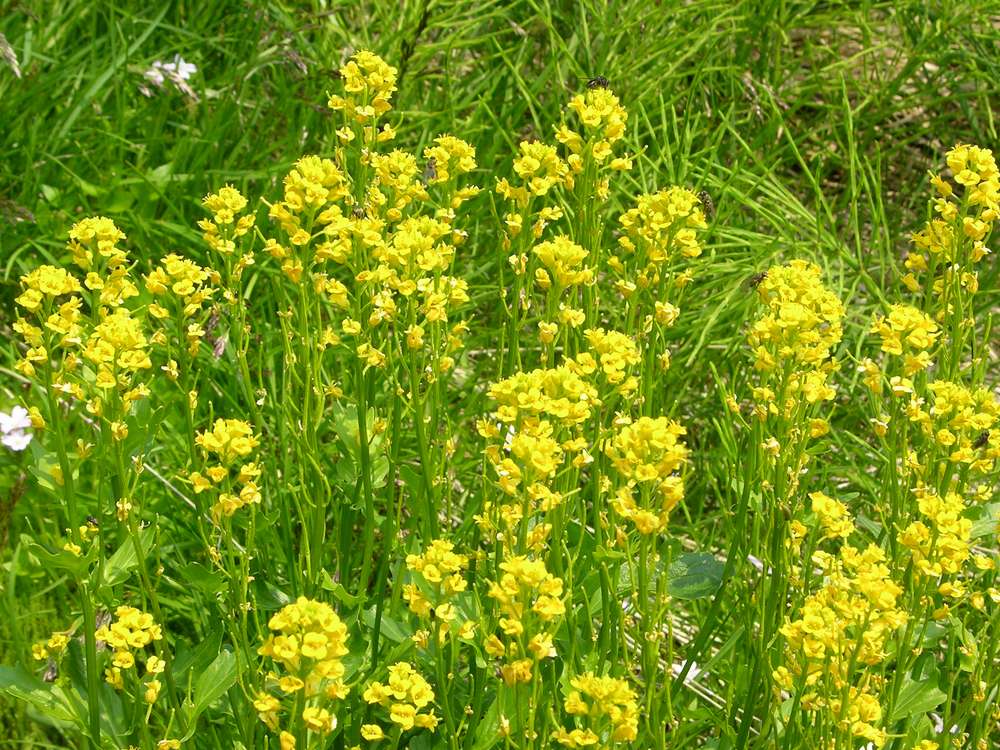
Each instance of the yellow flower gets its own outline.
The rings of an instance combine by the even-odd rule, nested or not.
[[[427,728],[433,731],[437,724],[437,718],[432,709],[421,713],[426,707],[433,706],[435,695],[429,684],[409,662],[399,662],[389,667],[387,684],[372,682],[365,691],[362,697],[370,704],[379,704],[387,710],[389,720],[405,731],[416,727]],[[372,739],[380,738],[381,729],[374,725],[369,725]]]
[[[367,50],[361,50],[351,57],[347,63],[339,69],[346,96],[335,95],[330,97],[327,106],[336,111],[343,111],[350,120],[362,123],[373,121],[391,109],[390,99],[396,89],[397,69],[387,64],[381,57]]]

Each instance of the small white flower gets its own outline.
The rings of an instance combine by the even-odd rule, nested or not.
[[[515,429],[513,425],[509,426],[505,436],[503,448],[505,452],[510,452],[512,447],[513,440],[515,436]],[[498,428],[503,426],[498,424]]]
[[[28,411],[22,407],[16,405],[9,414],[0,412],[0,443],[14,451],[24,451],[30,443],[32,438],[30,430],[32,424]]]
[[[143,73],[143,77],[156,87],[161,88],[169,81],[179,90],[193,99],[197,100],[197,96],[193,90],[187,82],[197,70],[197,66],[184,60],[180,55],[175,55],[172,61],[168,62],[157,60]],[[139,86],[142,93],[147,96],[152,96],[152,92],[146,86]]]
[[[165,72],[171,74],[183,81],[187,81],[197,70],[197,66],[192,63],[186,62],[180,55],[176,55],[173,61],[168,63],[161,63],[161,69]]]

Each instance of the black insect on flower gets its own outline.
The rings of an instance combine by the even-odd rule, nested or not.
[[[982,448],[986,445],[989,440],[990,436],[990,430],[984,430],[977,438],[974,442],[972,446],[973,449],[978,449]]]
[[[586,86],[588,89],[607,88],[611,85],[610,84],[607,78],[601,75],[599,75],[588,79]]]
[[[437,178],[436,160],[431,156],[426,163],[423,175],[423,183],[426,185]]]
[[[747,284],[751,289],[755,289],[766,279],[767,275],[767,271],[761,271],[753,275],[748,279]]]

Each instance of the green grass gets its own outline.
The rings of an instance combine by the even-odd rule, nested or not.
[[[829,283],[848,304],[848,342],[856,342],[875,308],[899,297],[896,266],[926,213],[925,174],[955,142],[996,145],[995,107],[1000,106],[1000,3],[991,0],[924,2],[699,1],[513,2],[178,2],[158,4],[56,0],[5,4],[0,29],[19,60],[22,77],[0,64],[0,405],[14,399],[23,385],[13,370],[13,302],[21,272],[63,258],[67,230],[74,221],[91,214],[110,215],[129,237],[129,251],[143,269],[171,250],[205,261],[207,253],[194,223],[203,216],[199,197],[229,182],[250,196],[276,197],[282,176],[301,153],[330,153],[334,140],[326,94],[337,87],[335,71],[353,51],[368,47],[402,70],[394,113],[402,121],[398,146],[415,152],[442,131],[457,134],[476,146],[484,188],[510,170],[511,153],[520,139],[547,138],[565,103],[591,76],[605,75],[629,112],[629,148],[638,154],[624,196],[681,183],[709,193],[716,208],[706,252],[680,322],[670,387],[697,459],[676,534],[704,549],[726,549],[728,504],[735,490],[731,428],[721,419],[716,381],[733,379],[751,299],[747,279],[776,261],[804,256],[823,265]],[[470,384],[494,377],[490,332],[496,319],[497,235],[488,197],[483,196],[470,214],[467,268],[478,310],[470,343]],[[22,579],[11,551],[18,534],[36,528],[39,516],[29,492],[6,519],[12,541],[0,553],[0,616],[11,619],[22,608],[63,613],[71,607]],[[173,89],[140,95],[143,70],[176,54],[197,65],[194,102]],[[815,481],[865,486],[864,451],[845,431]],[[0,698],[0,747],[43,747],[55,739],[6,698]],[[11,663],[38,632],[15,624],[0,629],[0,663]],[[980,279],[983,309],[1000,306],[997,263],[984,266]],[[674,741],[703,736],[721,717],[703,706]],[[844,399],[835,411],[835,424],[853,425],[865,417],[859,406]],[[210,388],[229,403],[240,402],[220,365]],[[467,397],[454,421],[471,421],[483,410],[484,396]],[[680,619],[704,624],[709,604],[696,604]],[[263,285],[252,302],[259,311],[274,307],[270,290]],[[713,659],[726,660],[725,627],[720,626]],[[463,449],[469,466],[478,461],[478,444]],[[726,697],[726,684],[710,684],[712,690]],[[0,480],[17,469],[0,466]]]

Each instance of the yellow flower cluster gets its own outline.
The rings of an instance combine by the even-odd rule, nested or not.
[[[548,271],[540,268],[536,270],[535,277],[536,283],[543,289],[548,289],[554,280],[556,294],[567,287],[590,284],[594,279],[594,270],[583,265],[588,256],[587,251],[564,235],[558,235],[552,240],[539,243],[534,246],[532,251]]]
[[[435,137],[433,146],[426,147],[423,153],[428,162],[433,164],[432,173],[428,178],[428,184],[436,184],[448,182],[460,175],[469,173],[476,169],[477,164],[475,150],[468,142],[451,135],[447,134]],[[457,208],[454,204],[451,208]]]
[[[206,466],[203,471],[192,472],[187,476],[196,494],[208,491],[218,494],[212,509],[213,518],[217,521],[231,516],[238,510],[250,504],[260,504],[261,494],[257,481],[262,471],[256,462],[243,463],[238,468],[235,464],[241,459],[247,458],[257,447],[259,442],[248,422],[231,419],[216,419],[212,429],[201,432],[195,438],[195,442],[205,453],[206,457],[215,456],[219,462]]]
[[[845,505],[838,500],[832,498],[822,492],[814,492],[809,495],[811,502],[811,509],[822,527],[824,539],[848,538],[854,530],[853,519]]]
[[[27,377],[37,377],[39,365],[50,371],[39,379],[43,382],[50,378],[53,389],[85,402],[91,414],[106,417],[114,439],[122,439],[128,434],[124,418],[135,402],[149,395],[148,385],[136,376],[152,367],[148,352],[149,344],[142,324],[123,303],[139,293],[128,275],[127,256],[117,244],[125,237],[109,219],[97,217],[82,220],[71,228],[69,246],[78,265],[88,270],[83,283],[65,269],[43,265],[21,277],[23,291],[14,301],[34,319],[19,317],[13,326],[27,344],[24,357],[16,363],[16,369]],[[85,360],[93,364],[93,376],[79,365]],[[84,300],[90,305],[89,316],[84,311]]]
[[[256,221],[253,213],[242,214],[248,204],[247,199],[234,187],[226,185],[216,193],[206,195],[201,204],[212,214],[212,218],[200,220],[198,224],[203,231],[203,238],[210,248],[226,258],[228,267],[229,257],[235,255],[238,249],[236,241],[249,233]],[[251,255],[242,255],[232,272],[233,278],[239,278],[242,269],[253,262]]]
[[[117,245],[127,238],[108,217],[92,217],[81,220],[70,229],[68,246],[76,265],[85,272],[84,286],[89,290],[97,293],[96,299],[91,299],[91,305],[95,310],[101,306],[119,307],[126,299],[138,295],[138,290],[128,275],[128,260],[126,252]]]
[[[911,552],[915,567],[924,575],[937,579],[945,574],[955,574],[960,572],[964,563],[968,559],[972,524],[970,519],[963,517],[965,505],[960,495],[949,491],[943,498],[927,487],[917,487],[914,492],[917,496],[919,511],[924,520],[911,522],[902,532],[900,540]],[[960,582],[956,581],[950,585],[950,592],[954,595],[960,595],[963,590]]]
[[[581,717],[585,724],[583,728],[567,729],[560,727],[551,737],[560,744],[568,748],[610,747],[615,743],[630,743],[638,737],[639,711],[635,693],[624,679],[596,675],[591,671],[571,679],[570,684],[573,689],[565,699],[564,707],[568,715]]]
[[[131,375],[139,371],[151,368],[152,363],[148,355],[148,342],[144,334],[142,324],[130,314],[127,308],[119,307],[95,326],[84,347],[83,356],[97,366],[96,383],[98,389],[129,388],[131,384]],[[145,395],[145,391],[136,396]]]
[[[520,154],[514,159],[513,170],[522,183],[513,187],[506,178],[498,179],[496,192],[522,208],[528,207],[531,197],[543,197],[554,187],[566,184],[568,168],[559,156],[555,147],[538,141],[522,141],[519,145]],[[520,221],[509,217],[507,221]]]
[[[429,200],[429,195],[420,177],[420,170],[413,155],[397,149],[385,154],[373,153],[370,160],[375,173],[375,179],[369,186],[365,199],[370,205],[382,207],[388,222],[401,221],[408,206],[415,203]]]
[[[780,628],[785,640],[785,664],[775,670],[773,677],[780,688],[791,691],[800,680],[806,692],[801,697],[802,708],[810,713],[827,712],[837,726],[880,747],[886,743],[887,733],[881,726],[882,708],[876,695],[872,693],[864,666],[878,664],[886,660],[886,643],[907,620],[907,614],[896,606],[903,589],[892,580],[884,552],[876,544],[860,550],[845,544],[838,558],[818,552],[813,559],[824,568],[825,576],[822,588],[806,598],[797,617]]]
[[[69,643],[70,637],[68,633],[60,632],[55,632],[47,639],[35,643],[32,647],[32,656],[35,660],[42,661],[53,658],[60,657]]]
[[[303,723],[312,733],[329,734],[337,727],[337,717],[331,710],[333,702],[345,698],[349,689],[344,683],[345,668],[342,659],[348,654],[346,626],[329,605],[300,596],[294,603],[285,606],[269,620],[268,627],[272,632],[258,649],[258,653],[272,660],[279,671],[267,673],[267,683],[278,692],[261,691],[255,698],[254,705],[260,719],[273,731],[278,731],[281,713],[286,704],[295,705],[293,711],[300,712]],[[282,732],[282,743],[288,742],[287,732]]]
[[[771,268],[757,287],[758,295],[765,307],[762,315],[754,322],[748,335],[749,342],[754,354],[756,368],[764,372],[792,369],[821,369],[842,337],[843,304],[822,284],[820,267],[805,261],[795,260],[785,265]]]
[[[595,328],[584,331],[584,337],[591,351],[583,352],[567,364],[586,376],[599,371],[605,383],[610,386],[615,393],[626,396],[635,391],[638,386],[638,379],[630,373],[642,360],[639,348],[631,336],[617,331]]]
[[[328,105],[333,110],[343,112],[349,121],[363,124],[372,123],[391,109],[390,99],[396,90],[397,69],[387,64],[382,58],[367,50],[362,50],[353,55],[348,62],[339,69],[346,96],[334,95],[329,98]],[[342,136],[342,140],[351,140]]]
[[[105,671],[105,680],[117,690],[125,690],[125,678],[124,673],[137,667],[137,657],[144,654],[144,649],[155,641],[161,640],[163,636],[161,626],[155,623],[151,615],[129,606],[119,606],[115,612],[115,619],[108,625],[99,627],[96,632],[97,642],[103,642],[113,650],[111,665]],[[155,702],[161,688],[161,684],[157,676],[163,672],[166,666],[164,661],[155,655],[149,655],[145,657],[144,698],[148,704]]]
[[[36,312],[45,307],[50,307],[55,298],[63,295],[81,292],[82,288],[78,280],[70,273],[64,269],[48,265],[42,265],[21,277],[21,283],[24,288],[22,294],[15,299],[16,303],[30,312]]]
[[[69,248],[77,265],[86,272],[93,268],[103,266],[110,268],[117,268],[125,265],[127,261],[126,253],[117,244],[124,241],[126,237],[110,218],[98,216],[84,219],[74,225],[69,232]]]
[[[611,145],[624,137],[628,115],[615,94],[606,87],[590,88],[584,93],[575,95],[566,107],[577,115],[588,140],[594,140],[593,149],[595,159],[599,162],[603,161],[610,152]],[[560,130],[558,140],[568,146],[575,139],[565,137],[566,130]],[[575,154],[579,152],[570,147]]]
[[[562,580],[548,572],[544,562],[523,556],[514,556],[499,565],[503,573],[498,581],[491,582],[488,594],[497,604],[500,612],[498,626],[504,638],[494,634],[487,637],[484,648],[493,657],[506,659],[500,668],[503,680],[508,685],[531,682],[534,672],[534,662],[555,656],[553,638],[558,621],[565,612]]]
[[[932,318],[917,308],[906,304],[895,304],[890,307],[889,316],[876,315],[871,326],[871,332],[879,336],[881,343],[881,350],[887,354],[903,357],[903,374],[908,377],[927,369],[931,363],[930,351],[934,346],[939,333],[939,328]]]
[[[468,564],[468,557],[454,552],[454,545],[448,541],[439,539],[431,542],[422,554],[409,554],[406,559],[407,569],[418,576],[424,585],[414,582],[403,585],[403,596],[412,612],[422,619],[432,618],[437,624],[437,636],[440,643],[451,633],[457,632],[459,638],[467,639],[473,635],[475,623],[471,621],[462,622],[456,632],[452,626],[459,614],[453,602],[456,595],[466,590],[467,582],[463,574]]]
[[[270,216],[287,236],[287,242],[267,238],[265,248],[291,282],[305,284],[327,304],[310,312],[308,305],[292,312],[298,317],[309,317],[301,325],[321,329],[317,352],[306,359],[314,362],[326,349],[343,346],[370,368],[392,367],[399,341],[405,341],[405,361],[413,357],[416,379],[431,383],[452,370],[468,327],[462,322],[450,323],[455,310],[469,301],[467,280],[445,274],[467,234],[453,225],[457,208],[480,191],[475,186],[458,186],[459,177],[476,169],[475,149],[452,135],[439,135],[424,152],[428,164],[422,173],[414,156],[399,150],[379,154],[375,144],[393,137],[388,124],[375,136],[373,122],[390,108],[389,100],[395,88],[396,70],[368,51],[357,53],[341,70],[346,95],[332,95],[329,106],[345,113],[346,123],[337,134],[344,143],[357,137],[361,123],[367,144],[360,158],[369,180],[354,191],[347,176],[350,161],[339,150],[336,160],[310,156],[300,159],[285,180],[284,199],[270,206]],[[325,392],[336,397],[341,387],[327,383]]]
[[[78,280],[64,269],[43,265],[24,275],[21,279],[23,291],[15,300],[16,304],[32,314],[39,326],[20,316],[13,327],[22,337],[27,346],[24,356],[15,365],[16,369],[27,377],[35,377],[37,365],[48,365],[52,348],[57,347],[69,350],[80,345],[82,336],[81,321],[81,298],[75,295],[83,290]],[[68,354],[66,363],[67,369],[75,369],[76,355]],[[69,299],[56,304],[56,297],[71,295]],[[53,340],[53,334],[59,338]]]
[[[936,445],[950,463],[967,465],[972,470],[982,475],[992,471],[1000,454],[1000,444],[997,440],[999,431],[995,429],[1000,416],[1000,401],[994,393],[983,387],[971,389],[962,384],[940,379],[927,385],[932,401],[929,413],[915,407],[910,410],[911,421],[919,422],[924,432]]]
[[[567,365],[553,368],[519,372],[504,380],[490,386],[489,397],[498,404],[496,416],[501,422],[512,425],[547,416],[564,425],[580,424],[589,418],[593,409],[599,405],[598,394],[594,387]]]
[[[932,280],[929,290],[942,302],[937,306],[939,321],[946,314],[953,297],[949,290],[955,280],[971,294],[978,290],[978,282],[972,267],[990,252],[985,244],[1000,213],[1000,175],[991,150],[974,146],[959,144],[947,153],[946,160],[952,174],[950,179],[942,175],[935,175],[931,181],[938,195],[934,202],[934,211],[940,218],[933,218],[912,238],[916,251],[909,254],[905,263],[907,270],[902,282],[913,292],[921,291],[920,275]]]
[[[429,684],[409,662],[399,662],[389,667],[387,683],[372,682],[363,693],[364,700],[370,704],[377,704],[386,710],[389,721],[403,731],[408,731],[415,728],[434,730],[440,721],[433,708],[435,697],[434,692]],[[384,738],[384,732],[379,724],[365,724],[361,728],[362,737],[371,742]]]
[[[613,504],[617,513],[635,524],[640,533],[649,534],[656,533],[666,527],[670,513],[683,498],[684,490],[683,478],[679,473],[687,462],[688,449],[680,438],[687,432],[680,424],[666,417],[641,417],[633,423],[622,426],[612,439],[605,451],[625,483],[616,493]],[[640,495],[638,504],[635,497],[637,487]]]
[[[196,314],[204,304],[211,299],[215,291],[211,285],[219,282],[218,272],[208,268],[203,268],[196,263],[175,254],[170,254],[162,259],[158,267],[145,277],[146,289],[156,297],[164,297],[168,299],[177,299],[181,304],[180,310],[182,318],[189,318]],[[170,312],[158,305],[150,305],[150,313],[157,318],[166,318]]]
[[[348,184],[342,171],[332,160],[309,154],[299,159],[284,179],[283,199],[270,206],[269,217],[277,222],[288,236],[290,244],[297,247],[308,245],[319,230],[329,226],[337,227],[343,216],[343,210],[336,203],[349,195]],[[289,276],[289,267],[286,263],[282,270]],[[336,250],[327,249],[331,255],[336,255]]]

